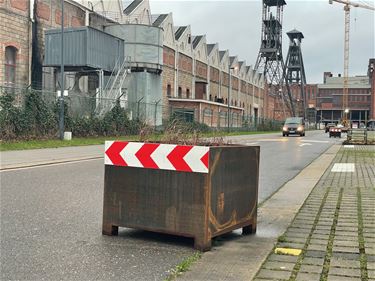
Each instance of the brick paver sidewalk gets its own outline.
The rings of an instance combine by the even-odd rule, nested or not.
[[[331,281],[336,280],[344,281],[349,280],[375,280],[375,146],[343,146],[338,153],[332,163],[306,200],[304,204],[287,230],[278,240],[276,248],[284,248],[301,249],[302,251],[298,256],[278,254],[272,251],[262,266],[254,280],[327,280]]]

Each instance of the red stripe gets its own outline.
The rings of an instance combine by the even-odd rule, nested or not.
[[[192,170],[184,160],[183,157],[194,147],[192,146],[180,146],[178,145],[173,149],[167,157],[168,159],[178,172],[179,171],[192,172]]]
[[[209,151],[207,151],[207,153],[200,159],[202,162],[207,168],[208,170],[209,160]]]
[[[125,148],[128,143],[129,142],[113,142],[113,143],[105,152],[106,154],[109,158],[112,161],[113,165],[120,166],[127,166],[127,164],[120,154],[121,151]]]
[[[139,160],[144,167],[145,168],[159,169],[159,168],[156,163],[155,163],[151,157],[151,154],[158,148],[160,144],[144,144],[135,154],[135,155]]]

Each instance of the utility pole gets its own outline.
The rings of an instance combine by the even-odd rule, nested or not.
[[[61,0],[61,69],[60,67],[61,73],[61,88],[59,100],[60,109],[59,116],[59,127],[60,139],[63,140],[64,138],[64,87],[65,89],[64,82],[64,0]]]
[[[230,132],[230,103],[231,87],[231,68],[229,64],[228,75],[229,73],[229,77],[228,94],[228,132]]]

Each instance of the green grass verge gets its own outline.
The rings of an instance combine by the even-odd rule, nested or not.
[[[103,144],[107,140],[124,140],[135,141],[139,140],[139,136],[122,136],[120,137],[99,137],[77,138],[73,137],[71,141],[62,141],[57,139],[47,140],[38,140],[22,141],[0,142],[0,151],[21,150],[33,149],[52,148],[75,146],[96,145]],[[229,132],[231,133],[224,132],[208,133],[202,134],[202,137],[222,137],[226,136],[249,135],[273,133],[277,131],[254,131],[250,132]],[[153,135],[148,139],[158,141],[161,137],[161,135]]]
[[[124,137],[107,137],[85,138],[74,138],[70,141],[64,141],[56,139],[48,140],[37,140],[23,141],[1,142],[0,145],[0,151],[18,150],[49,148],[65,147],[72,146],[76,146],[93,145],[104,144],[105,140],[112,140],[116,139],[123,140],[136,140],[140,137],[136,136],[126,136]]]
[[[163,281],[171,281],[173,280],[184,272],[185,272],[190,268],[193,263],[200,259],[202,255],[201,252],[195,252],[194,254],[190,256],[185,259],[174,268],[172,269],[170,275]]]

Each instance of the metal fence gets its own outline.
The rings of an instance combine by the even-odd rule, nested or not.
[[[135,102],[129,102],[123,98],[118,100],[107,98],[99,98],[96,94],[90,95],[85,93],[69,91],[69,96],[63,97],[70,117],[84,117],[88,118],[93,117],[100,118],[104,117],[98,113],[97,107],[105,107],[109,111],[118,103],[127,113],[129,120],[134,120],[141,121],[151,126],[153,126],[162,130],[172,120],[177,119],[189,123],[205,124],[208,130],[252,131],[259,130],[278,130],[282,127],[282,122],[266,118],[243,114],[236,112],[231,112],[228,118],[228,111],[214,111],[210,109],[205,109],[182,107],[163,105],[160,100],[150,103],[146,103],[141,101]],[[21,108],[25,106],[25,96],[28,91],[32,91],[40,96],[45,103],[51,110],[57,106],[57,93],[49,91],[35,90],[28,88],[20,88],[0,86],[0,95],[7,93],[14,97],[13,103],[16,107]]]

